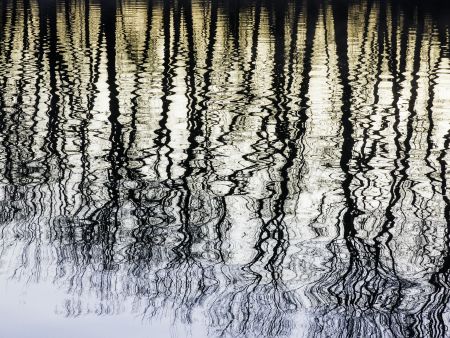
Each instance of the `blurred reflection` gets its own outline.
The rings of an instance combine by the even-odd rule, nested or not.
[[[450,98],[450,19],[442,3],[364,0],[356,1],[121,0],[5,0],[0,3],[0,224],[1,278],[35,283],[47,279],[66,292],[65,316],[97,315],[131,311],[144,317],[169,316],[186,323],[203,319],[212,337],[268,337],[289,336],[328,337],[445,337],[449,335],[450,265],[450,202],[447,190]],[[133,308],[124,310],[123,300],[132,300]]]

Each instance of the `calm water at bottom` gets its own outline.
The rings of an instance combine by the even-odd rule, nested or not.
[[[422,1],[320,0],[2,0],[0,10],[0,338],[143,337],[450,337],[450,332],[450,175],[450,10],[442,4]]]

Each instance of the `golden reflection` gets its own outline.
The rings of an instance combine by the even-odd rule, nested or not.
[[[306,336],[326,336],[325,332],[359,330],[358,336],[420,334],[428,329],[435,337],[446,332],[447,317],[450,205],[447,195],[450,95],[449,23],[433,9],[394,1],[357,1],[346,4],[334,1],[212,1],[7,0],[0,3],[0,98],[1,228],[0,249],[8,267],[2,268],[2,276],[55,282],[68,290],[67,315],[119,312],[121,299],[134,299],[134,311],[151,316],[171,308],[176,318],[189,323],[193,310],[202,307],[211,336],[296,336],[295,325]],[[349,322],[348,316],[360,317],[358,324]]]

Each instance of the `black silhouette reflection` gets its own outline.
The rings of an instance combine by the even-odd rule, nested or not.
[[[100,315],[129,311],[147,319],[168,316],[189,325],[201,319],[212,337],[445,337],[449,335],[450,263],[450,202],[447,189],[450,125],[448,121],[450,70],[448,6],[440,2],[304,0],[295,1],[181,0],[5,0],[0,3],[0,199],[0,251],[9,264],[1,270],[0,279],[33,283],[46,280],[67,295],[63,314],[71,318],[93,313]],[[124,300],[132,302],[132,309],[122,307]]]

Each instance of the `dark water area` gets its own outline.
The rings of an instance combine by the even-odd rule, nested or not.
[[[112,337],[450,337],[450,321],[450,175],[450,7],[445,1],[193,0],[1,0],[0,5],[0,337]]]

